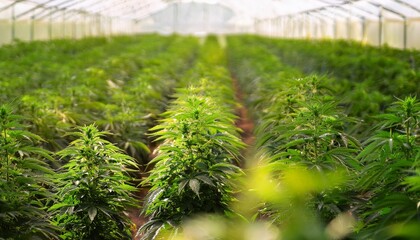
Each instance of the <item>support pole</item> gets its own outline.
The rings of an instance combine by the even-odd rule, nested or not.
[[[92,35],[97,36],[99,36],[99,24],[98,15],[93,15],[95,16],[92,16],[94,23],[95,24],[92,24],[94,28],[94,32],[93,30],[94,34]]]
[[[34,28],[35,22],[34,22],[35,20],[33,14],[30,18],[30,41],[33,41],[34,39],[34,32],[35,32]]]
[[[67,11],[63,10],[62,21],[62,37],[63,39],[66,38],[66,20],[65,22],[66,18],[66,12]]]
[[[309,15],[307,12],[305,15],[305,19],[307,27],[307,31],[306,36],[307,39],[311,39],[312,38],[312,34],[311,23],[309,19]]]
[[[281,28],[282,32],[281,34],[282,36],[280,37],[285,38],[286,36],[286,19],[285,17],[281,17]]]
[[[382,43],[383,39],[382,41],[383,29],[383,9],[381,5],[378,18],[379,20],[379,32],[378,30],[379,37],[378,35],[379,39],[379,47],[383,46],[382,45]]]
[[[366,18],[362,18],[362,42],[364,42],[366,38]]]
[[[76,37],[77,31],[76,33],[77,29],[77,19],[75,19],[72,25],[72,38],[75,39],[76,39],[77,35]]]
[[[88,30],[88,34],[87,34],[90,38],[92,35],[92,23],[91,16],[90,16],[86,14],[86,18],[87,20],[85,24],[86,24]]]
[[[347,19],[347,39],[350,40],[351,40],[351,35],[352,31],[351,26],[351,20],[349,16]]]
[[[53,12],[51,8],[49,15],[48,26],[49,41],[50,40],[52,39],[52,16]]]
[[[408,26],[407,17],[404,17],[403,22],[403,48],[404,50],[407,49],[407,45],[408,35],[407,37],[408,32],[407,30]]]
[[[11,27],[11,39],[13,43],[16,39],[16,20],[15,9],[15,5],[12,5],[11,8],[11,18],[12,22]]]
[[[111,18],[109,18],[109,36],[112,36],[113,34],[113,19]]]
[[[84,38],[87,36],[87,25],[86,14],[83,14],[82,20],[82,24],[83,28],[82,35],[81,37]]]
[[[97,36],[102,36],[101,21],[102,23],[101,18],[101,17],[98,13],[97,15]]]

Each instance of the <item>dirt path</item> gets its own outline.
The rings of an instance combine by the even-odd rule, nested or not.
[[[140,227],[147,222],[147,218],[144,218],[146,217],[140,215],[141,210],[142,202],[147,194],[147,190],[143,189],[139,189],[139,190],[136,194],[136,199],[138,199],[140,201],[139,206],[138,208],[133,208],[128,210],[128,217],[130,218],[134,225],[131,227],[132,237],[133,240],[140,239],[135,237],[137,232],[139,228]]]
[[[236,126],[242,130],[241,137],[242,141],[249,146],[243,151],[242,155],[246,158],[252,153],[253,146],[255,141],[254,130],[254,124],[249,115],[248,110],[244,105],[244,97],[243,93],[240,88],[238,81],[233,76],[233,86],[235,91],[235,95],[238,103],[240,104],[236,111],[238,118],[236,122]],[[139,208],[128,209],[128,215],[131,220],[134,224],[132,228],[132,239],[135,240],[141,239],[138,237],[136,238],[135,236],[139,227],[140,227],[147,222],[147,218],[140,215],[141,210],[142,202],[147,194],[147,189],[139,189],[139,192],[136,193],[136,198],[140,201]],[[241,164],[241,167],[245,167],[245,164]],[[154,156],[150,156],[151,158]]]
[[[242,154],[246,160],[252,153],[255,141],[254,130],[254,123],[250,117],[248,110],[245,105],[244,95],[240,88],[238,80],[234,77],[232,77],[233,85],[237,101],[240,105],[236,111],[237,111],[238,120],[236,122],[236,126],[242,130],[241,137],[242,141],[247,144],[247,148],[243,152]],[[241,167],[245,167],[243,164]]]
[[[138,188],[138,190],[135,194],[135,198],[139,201],[138,206],[137,208],[132,208],[127,211],[128,216],[133,223],[133,225],[131,228],[132,236],[132,240],[139,240],[140,236],[136,237],[136,236],[138,229],[148,221],[147,217],[146,217],[142,215],[141,214],[143,203],[148,193],[148,189],[144,188]],[[157,146],[157,145],[153,143],[149,145],[150,152],[149,157],[149,163],[155,156],[155,150]],[[141,180],[145,178],[147,174],[143,173],[139,173],[137,178]],[[148,171],[148,169],[144,169],[140,171]]]

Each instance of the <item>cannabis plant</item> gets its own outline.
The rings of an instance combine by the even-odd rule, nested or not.
[[[70,140],[66,138],[65,133],[78,123],[83,118],[68,108],[71,104],[71,100],[60,96],[58,92],[47,89],[38,89],[33,91],[33,93],[22,96],[20,103],[20,110],[26,117],[27,124],[31,127],[30,130],[42,137],[45,141],[43,143],[43,147],[52,151],[57,151],[61,150],[67,146]]]
[[[313,197],[311,201],[307,201],[307,206],[312,206],[328,222],[350,206],[345,192],[351,189],[352,179],[360,168],[360,164],[356,161],[356,156],[360,148],[358,141],[344,131],[351,122],[337,105],[335,100],[323,86],[323,78],[315,76],[309,77],[289,80],[284,83],[285,87],[278,86],[279,91],[267,91],[266,98],[262,97],[263,105],[267,109],[266,114],[261,115],[261,123],[257,130],[257,142],[259,147],[268,151],[272,156],[272,164],[276,166],[281,163],[292,167],[296,165],[304,166],[311,170],[326,174],[331,171],[338,171],[345,169],[342,173],[348,177],[348,187],[321,192]],[[261,212],[267,214],[280,223],[284,222],[287,217],[282,211],[274,210],[273,206],[269,206]],[[273,84],[269,81],[265,81],[268,86]],[[279,171],[280,176],[284,171]]]
[[[345,132],[345,127],[351,123],[351,119],[347,118],[339,107],[334,99],[322,85],[323,78],[314,76],[303,78],[290,80],[288,89],[282,89],[280,97],[277,97],[274,93],[272,98],[268,100],[268,113],[263,116],[261,125],[258,130],[261,137],[260,146],[269,148],[276,156],[278,160],[294,162],[305,164],[308,168],[312,168],[322,171],[327,169],[332,170],[339,168],[346,168],[350,172],[354,171],[360,167],[355,159],[359,146],[358,141]]]
[[[57,177],[58,187],[58,200],[49,210],[55,213],[55,224],[63,229],[62,239],[130,239],[130,221],[124,213],[127,207],[133,206],[136,202],[131,193],[137,189],[130,184],[127,172],[136,167],[135,162],[129,156],[122,154],[118,148],[102,138],[107,133],[98,131],[94,125],[81,127],[79,132],[72,133],[78,139],[69,144],[71,145],[57,154],[65,161],[69,162],[62,167],[62,173]]]
[[[197,91],[193,89],[182,93],[165,114],[161,124],[152,129],[159,140],[163,140],[163,144],[159,148],[159,155],[152,162],[156,164],[150,175],[143,184],[151,187],[144,206],[144,211],[151,219],[139,230],[143,235],[143,239],[153,239],[161,229],[171,226],[177,227],[186,218],[199,213],[230,212],[229,203],[233,200],[230,179],[241,170],[231,163],[239,158],[239,150],[243,145],[235,134],[236,129],[233,125],[233,116],[209,97],[203,97],[192,93]]]
[[[420,105],[418,101],[415,97],[407,97],[394,103],[392,107],[384,114],[377,116],[380,121],[377,125],[374,134],[364,143],[365,147],[358,157],[365,165],[362,171],[358,187],[367,202],[360,207],[367,212],[363,212],[364,224],[370,231],[367,232],[376,236],[381,236],[387,225],[400,221],[404,222],[408,222],[419,217],[418,204],[420,198],[419,189],[418,175],[420,156],[420,144],[418,135],[420,130]]]
[[[46,206],[52,198],[50,190],[52,183],[52,176],[54,173],[48,165],[53,159],[49,152],[36,146],[42,139],[38,136],[25,130],[24,126],[19,123],[22,121],[21,117],[13,114],[11,107],[4,105],[0,107],[0,239],[50,239],[56,237],[55,229],[48,220],[48,215],[45,210]]]
[[[139,107],[129,106],[134,105],[135,101],[133,97],[130,102],[121,101],[120,106],[112,104],[108,104],[104,106],[104,118],[98,121],[99,126],[105,130],[110,132],[111,134],[107,135],[106,139],[112,142],[130,156],[136,159],[137,162],[145,163],[148,159],[150,151],[145,143],[147,139],[146,135],[147,129],[147,118],[144,113],[138,110]]]

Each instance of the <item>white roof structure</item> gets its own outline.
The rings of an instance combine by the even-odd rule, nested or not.
[[[420,21],[420,0],[0,0],[0,20],[24,21],[83,22],[95,23],[99,21],[101,29],[105,25],[112,25],[114,30],[120,29],[120,32],[152,32],[169,33],[173,32],[186,33],[235,33],[239,32],[260,33],[271,35],[283,35],[279,32],[286,32],[297,25],[301,28],[310,24],[314,25],[318,22],[336,24],[341,21],[375,21],[380,22],[384,20],[408,22]],[[312,34],[307,29],[302,36],[315,35],[312,28]],[[299,35],[294,33],[293,37]],[[0,32],[2,27],[0,22]]]
[[[211,5],[218,5],[227,9],[232,12],[232,16],[242,16],[238,19],[246,18],[253,19],[265,19],[302,13],[329,14],[329,16],[338,18],[348,16],[364,16],[368,18],[374,18],[378,16],[380,9],[391,12],[400,17],[416,18],[420,18],[420,0],[310,0],[0,0],[0,11],[7,9],[16,4],[22,11],[18,17],[23,18],[32,16],[41,17],[53,8],[56,13],[52,17],[59,17],[59,12],[66,11],[71,14],[87,14],[100,15],[106,17],[136,20],[140,20],[162,11],[174,5],[192,4]]]

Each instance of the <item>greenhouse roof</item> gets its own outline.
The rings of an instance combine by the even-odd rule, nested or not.
[[[189,11],[184,12],[193,12],[197,6],[202,5],[211,6],[217,6],[229,13],[229,18],[233,21],[239,24],[244,21],[260,19],[274,19],[278,17],[291,16],[302,14],[323,19],[346,18],[377,18],[383,14],[387,14],[388,18],[420,18],[420,0],[13,0],[0,0],[0,12],[12,6],[19,6],[19,12],[14,18],[34,18],[59,17],[61,12],[73,13],[66,15],[69,19],[72,15],[79,16],[82,14],[97,15],[105,17],[139,20],[158,14],[168,8],[185,4],[189,7]]]

